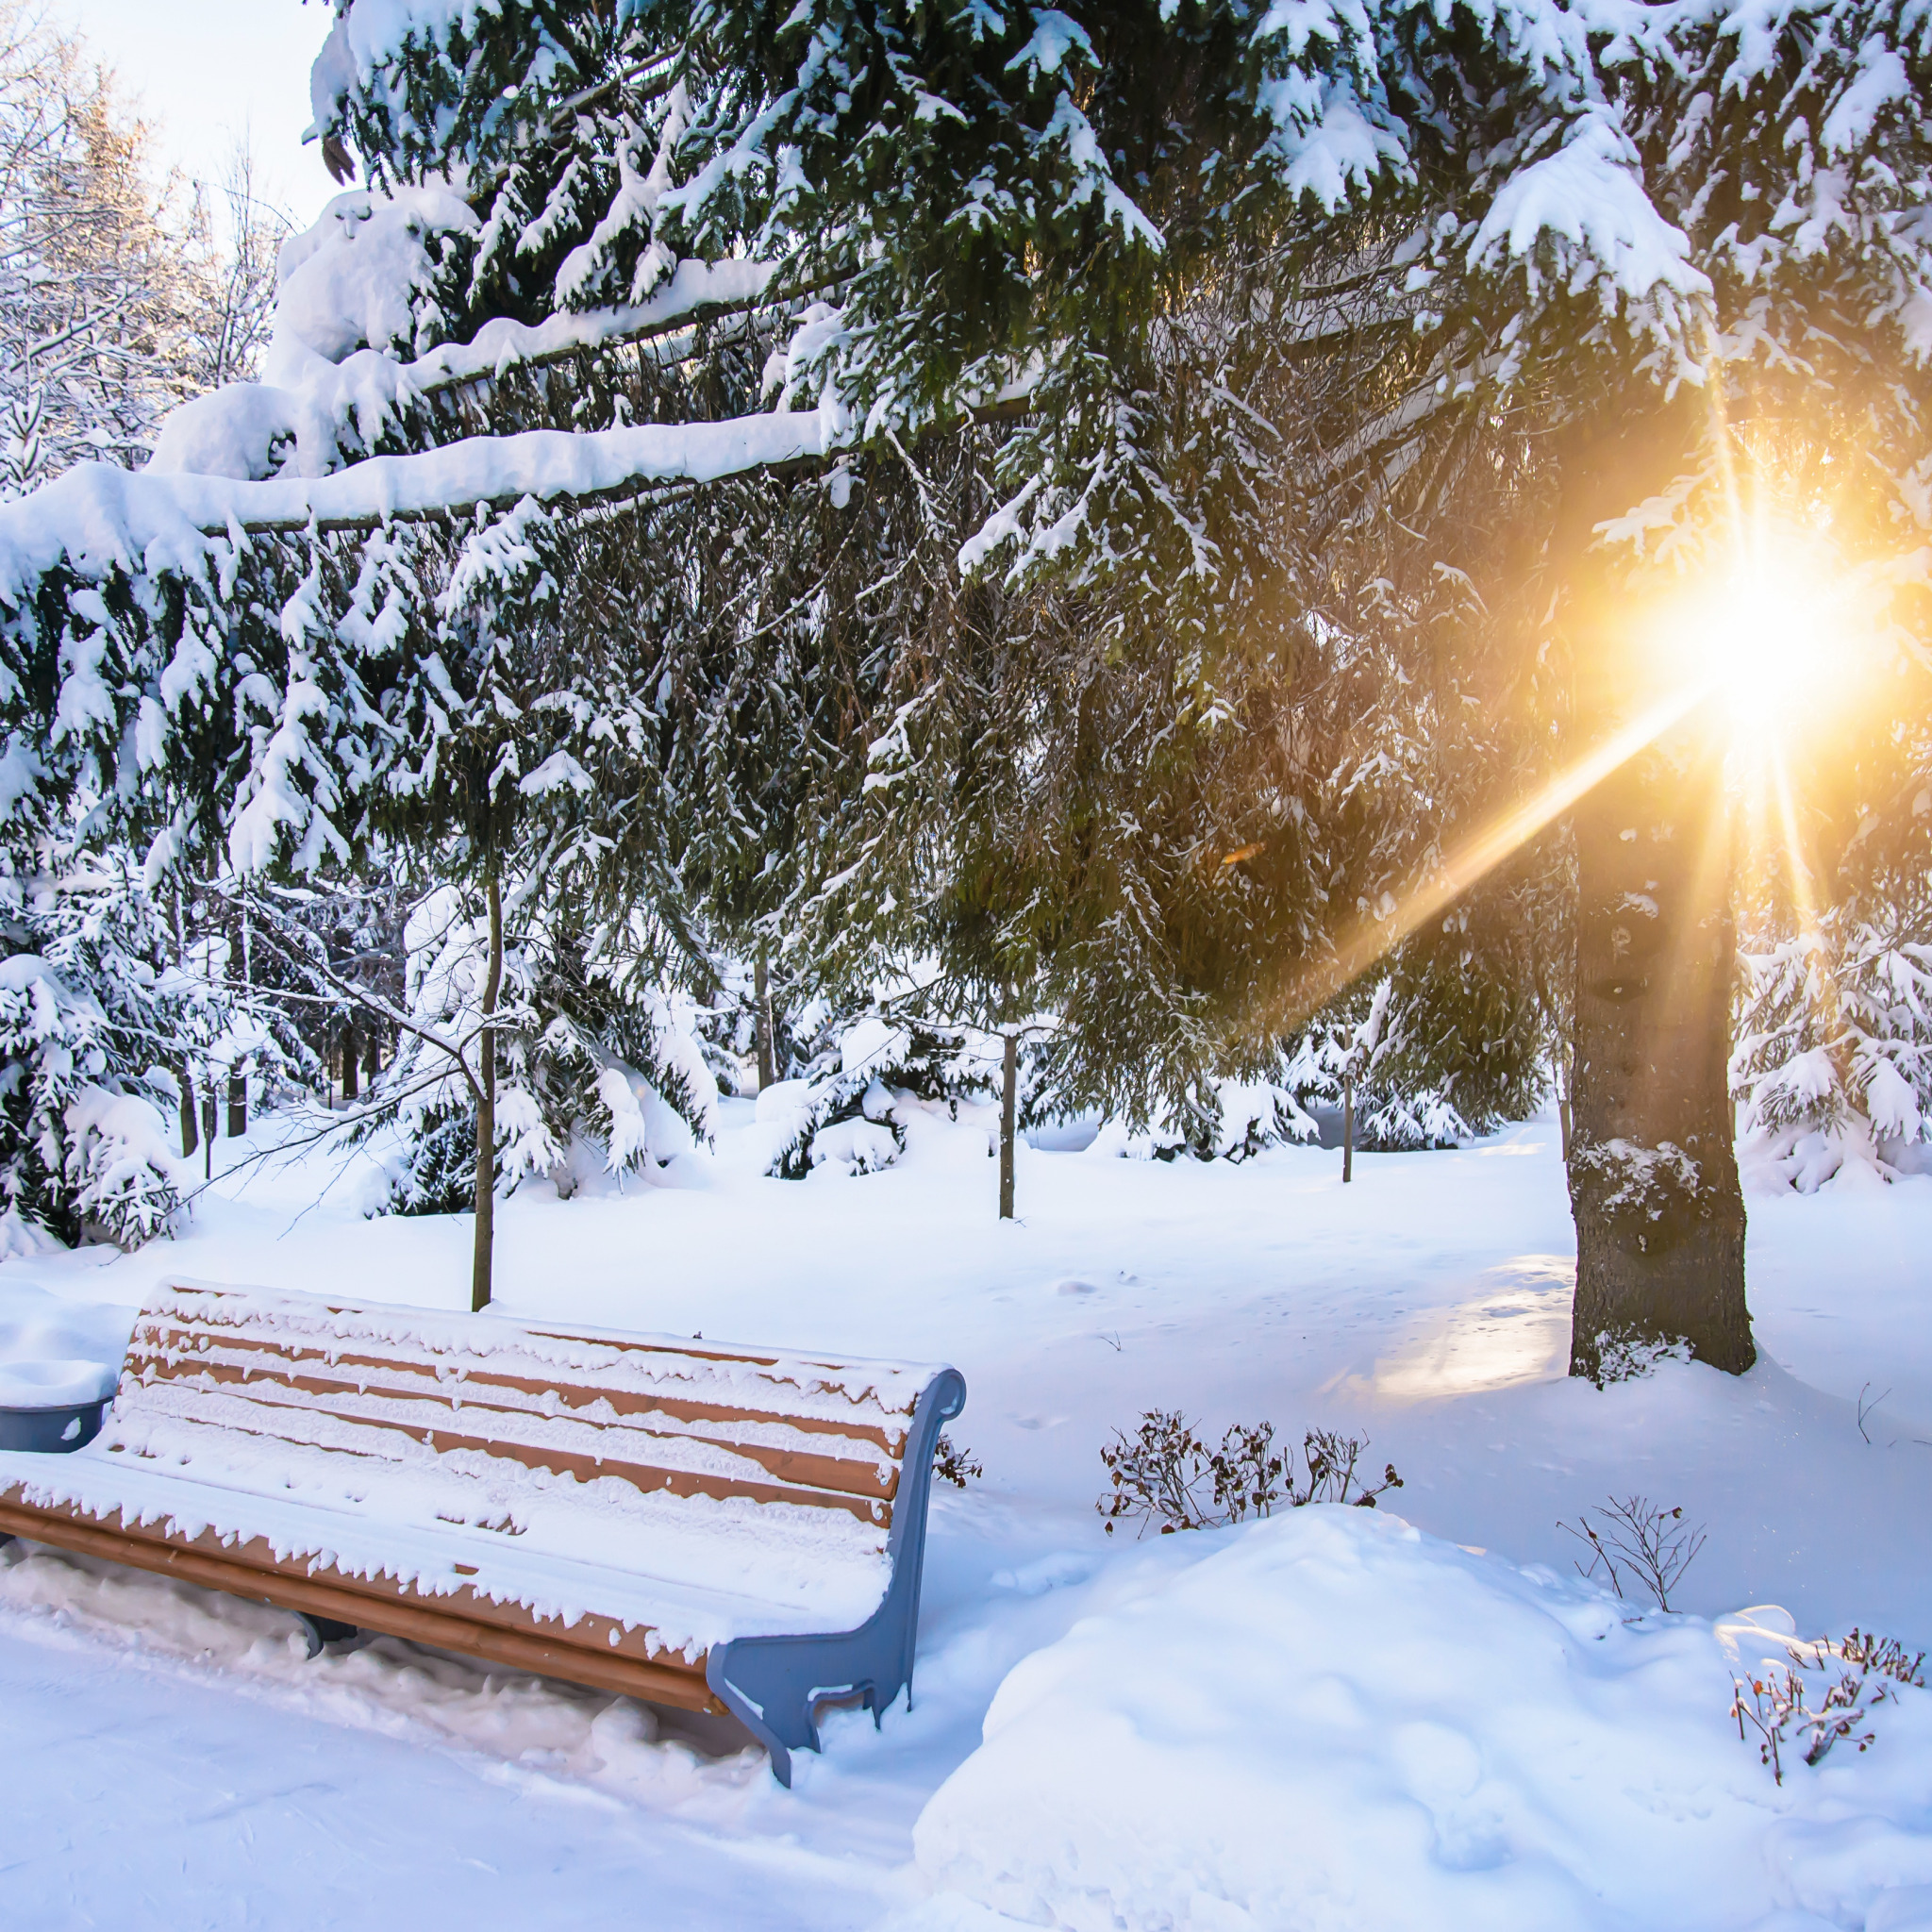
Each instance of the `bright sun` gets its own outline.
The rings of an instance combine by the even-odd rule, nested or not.
[[[1746,749],[1756,738],[1789,732],[1838,700],[1855,672],[1871,622],[1853,580],[1831,568],[1829,559],[1802,532],[1789,532],[1751,545],[1751,555],[1664,609],[1653,634],[1666,680],[1714,699],[1729,716],[1734,732]]]

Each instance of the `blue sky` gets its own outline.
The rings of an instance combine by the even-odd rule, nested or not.
[[[116,71],[124,96],[137,100],[156,133],[160,158],[195,177],[219,180],[235,141],[245,133],[252,142],[263,189],[306,226],[334,191],[313,144],[303,148],[300,138],[309,121],[307,73],[333,18],[325,0],[51,0],[49,14],[80,29],[99,61]]]

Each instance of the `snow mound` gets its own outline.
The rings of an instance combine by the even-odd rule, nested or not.
[[[112,1395],[119,1376],[115,1367],[80,1358],[62,1358],[50,1360],[0,1360],[0,1409],[63,1408],[104,1400]]]
[[[1760,1609],[1719,1626],[1690,1617],[1641,1616],[1573,1582],[1440,1541],[1386,1514],[1318,1506],[1218,1537],[1219,1550],[1024,1660],[1006,1679],[986,1718],[983,1744],[933,1796],[916,1828],[918,1866],[939,1893],[907,1922],[926,1931],[1012,1923],[1072,1928],[1279,1928],[1279,1932],[1528,1932],[1724,1927],[1917,1924],[1905,1889],[1932,1882],[1932,1695],[1915,1691],[1880,1712],[1876,1744],[1774,1781],[1729,1717],[1734,1660],[1778,1649],[1783,1613]]]

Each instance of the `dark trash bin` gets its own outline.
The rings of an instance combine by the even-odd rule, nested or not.
[[[0,1362],[0,1449],[53,1454],[73,1452],[99,1434],[113,1392],[115,1372],[85,1362]]]

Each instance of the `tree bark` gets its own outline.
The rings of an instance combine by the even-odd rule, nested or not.
[[[1740,1374],[1755,1360],[1744,1281],[1744,1208],[1737,1172],[1727,1074],[1735,940],[1730,903],[1730,837],[1721,741],[1710,717],[1694,712],[1598,786],[1574,811],[1578,901],[1568,1167],[1579,1250],[1570,1373],[1602,1383],[1635,1367],[1631,1352],[1687,1341],[1694,1357]],[[1594,537],[1597,526],[1662,489],[1688,467],[1700,428],[1696,397],[1573,437],[1564,453],[1564,503],[1556,549],[1583,747],[1601,742],[1663,694],[1643,652],[1643,584]]]
[[[248,1119],[246,1077],[242,1074],[231,1074],[227,1083],[226,1129],[228,1138],[239,1138],[246,1134]]]
[[[775,1082],[775,1050],[774,1016],[769,986],[767,956],[761,945],[755,965],[756,1032],[759,1091],[763,1091]]]
[[[1687,770],[1664,750],[1641,754],[1586,801],[1575,821],[1579,884],[1575,1066],[1571,1174],[1578,1242],[1578,1278],[1573,1323],[1572,1373],[1599,1380],[1619,1367],[1617,1344],[1687,1343],[1695,1357],[1738,1374],[1756,1359],[1744,1287],[1745,1213],[1736,1165],[1727,1069],[1735,938],[1728,895],[1729,856],[1721,760],[1707,753]]]
[[[1003,1044],[999,1195],[999,1219],[1013,1219],[1015,1214],[1015,1146],[1017,1083],[1017,1035],[1008,1031]]]
[[[191,1071],[184,1060],[177,1071],[180,1094],[180,1120],[181,1152],[184,1160],[192,1158],[197,1150],[199,1142],[196,1096]]]
[[[341,1098],[346,1103],[358,1099],[358,1056],[360,1045],[354,1017],[351,1015],[344,1020],[341,1041]]]
[[[489,956],[482,1008],[485,1024],[479,1035],[479,1090],[476,1128],[472,1312],[479,1312],[490,1305],[492,1296],[495,1062],[493,1032],[488,1024],[496,1008],[501,980],[503,945],[500,888],[492,863],[486,874],[489,919]]]
[[[1343,1074],[1343,1160],[1342,1180],[1344,1184],[1352,1184],[1352,1170],[1354,1125],[1353,1086],[1351,1074]]]

